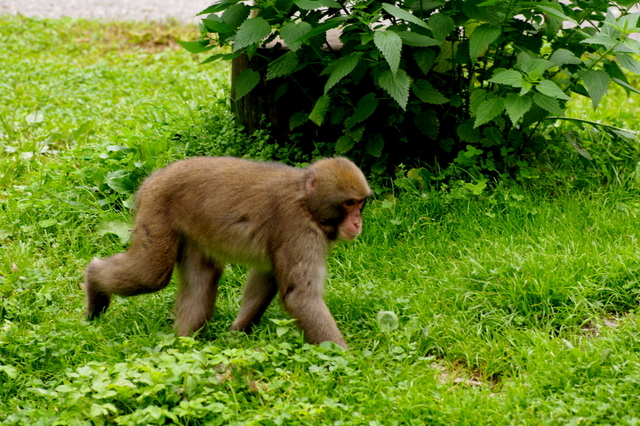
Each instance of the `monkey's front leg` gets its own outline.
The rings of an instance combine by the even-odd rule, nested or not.
[[[282,304],[302,329],[308,342],[314,344],[318,344],[325,341],[331,341],[347,349],[346,343],[336,323],[323,299],[323,293],[325,273],[324,265],[311,266],[304,262],[298,262],[288,270],[278,275],[278,282]]]
[[[310,292],[300,287],[293,287],[282,299],[282,303],[304,332],[306,338],[309,343],[316,344],[326,341],[331,341],[347,349],[346,343],[337,325],[323,299],[321,295],[314,292]]]

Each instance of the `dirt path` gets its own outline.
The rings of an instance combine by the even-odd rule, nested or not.
[[[0,14],[21,14],[27,16],[35,16],[49,18],[56,18],[64,16],[79,18],[111,20],[136,20],[165,21],[172,18],[185,23],[191,22],[196,23],[200,20],[194,16],[215,1],[211,0],[0,0]]]

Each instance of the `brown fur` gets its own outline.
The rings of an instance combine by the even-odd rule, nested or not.
[[[251,267],[238,316],[231,329],[248,332],[260,319],[278,291],[283,305],[304,331],[308,342],[315,343],[330,340],[346,348],[343,337],[322,298],[326,258],[331,243],[338,239],[353,239],[361,230],[361,211],[370,191],[363,174],[352,162],[343,158],[331,158],[318,161],[305,170],[274,163],[261,163],[226,157],[200,157],[177,162],[157,172],[147,179],[137,193],[137,210],[131,245],[126,253],[120,253],[103,260],[94,258],[86,268],[84,286],[87,298],[86,316],[90,319],[98,316],[108,308],[112,294],[127,296],[159,291],[169,283],[175,264],[179,275],[175,325],[179,335],[187,335],[203,327],[212,315],[219,281],[225,262],[244,263]]]

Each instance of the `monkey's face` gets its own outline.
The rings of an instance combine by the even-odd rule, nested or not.
[[[365,200],[371,195],[371,191],[362,172],[349,160],[339,157],[320,160],[309,168],[305,185],[306,195],[305,206],[317,224],[321,226],[329,240],[336,239],[350,241],[356,238],[362,230],[362,221],[361,212],[365,205]]]
[[[364,207],[366,199],[357,200],[355,199],[350,199],[345,201],[341,204],[344,214],[344,219],[338,224],[338,238],[341,240],[350,241],[356,238],[362,230],[362,220],[361,213]]]

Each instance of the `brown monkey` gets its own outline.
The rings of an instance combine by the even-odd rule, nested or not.
[[[230,329],[248,332],[259,320],[278,291],[283,305],[303,330],[309,343],[332,341],[346,348],[344,339],[322,298],[326,259],[331,243],[337,240],[354,240],[362,230],[361,212],[371,191],[362,172],[350,161],[344,158],[322,159],[304,170],[275,163],[261,163],[226,157],[200,157],[177,162],[157,172],[145,181],[137,193],[137,210],[131,245],[127,252],[117,254],[103,260],[94,258],[86,268],[84,286],[87,298],[86,316],[90,319],[97,317],[108,308],[112,294],[128,296],[158,291],[168,285],[176,263],[179,276],[179,288],[175,308],[175,327],[179,335],[187,335],[201,328],[212,317],[218,285],[225,262],[245,263],[251,266],[240,310]]]

